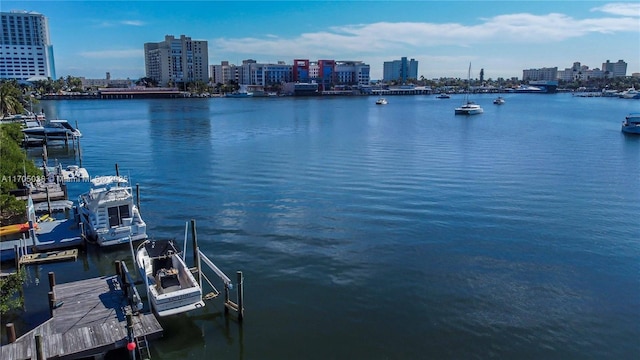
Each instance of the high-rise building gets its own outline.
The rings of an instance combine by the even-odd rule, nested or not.
[[[605,76],[610,78],[615,77],[626,77],[627,63],[622,60],[617,60],[619,61],[615,63],[611,63],[608,59],[606,62],[602,64],[602,71],[604,72]]]
[[[48,20],[44,15],[34,12],[20,11],[0,12],[0,79],[32,80],[37,79],[56,78],[53,51],[49,35]]]
[[[384,62],[383,67],[383,81],[387,82],[392,81],[398,81],[402,83],[406,83],[408,79],[417,79],[418,69],[418,62],[414,59],[407,60],[407,57],[403,57],[399,60]]]
[[[162,86],[183,84],[191,82],[201,81],[205,83],[209,82],[208,73],[208,41],[202,41],[194,40],[182,34],[178,40],[174,36],[166,35],[165,41],[156,43],[145,43],[144,46],[146,76],[152,79]]]

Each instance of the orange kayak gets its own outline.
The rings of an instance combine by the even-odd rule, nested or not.
[[[4,236],[19,233],[27,232],[29,229],[29,223],[27,222],[28,223],[8,225],[0,227],[0,236]],[[37,224],[34,226],[37,227]]]

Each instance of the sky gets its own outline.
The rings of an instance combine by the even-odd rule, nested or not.
[[[135,1],[113,1],[1,0],[0,11],[22,10],[39,12],[48,18],[57,78],[71,76],[101,79],[108,71],[113,79],[137,79],[145,76],[143,43],[164,41],[165,35],[184,36],[208,41],[209,65],[227,61],[238,65],[247,58],[263,63],[284,62],[291,65],[294,59],[326,59],[363,61],[371,66],[371,79],[382,79],[383,62],[406,58],[418,60],[418,77],[433,78],[447,77],[467,78],[468,64],[472,63],[472,77],[478,77],[481,68],[486,79],[522,77],[522,70],[547,67],[570,68],[575,61],[594,69],[601,68],[603,62],[623,60],[628,63],[627,75],[640,71],[640,0],[626,2],[569,0],[450,1],[436,0],[410,1],[344,1],[340,0],[306,1]]]

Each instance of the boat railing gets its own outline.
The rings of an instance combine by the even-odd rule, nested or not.
[[[124,261],[119,261],[121,262],[116,262],[116,270],[118,275],[120,275],[120,280],[123,291],[128,300],[133,312],[137,313],[143,309],[143,305],[140,296],[133,280]]]

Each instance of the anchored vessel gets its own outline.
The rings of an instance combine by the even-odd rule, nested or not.
[[[455,115],[471,115],[480,114],[484,112],[481,106],[469,100],[469,89],[465,93],[464,104],[459,107],[455,108]],[[471,65],[470,63],[468,74],[468,83],[470,87],[470,79]]]
[[[635,134],[640,134],[640,113],[630,113],[630,114],[626,116],[624,121],[622,123],[622,128],[621,130],[626,133]]]
[[[147,240],[139,245],[136,252],[136,263],[147,288],[149,298],[154,311],[159,317],[167,316],[194,310],[204,306],[201,288],[171,240]]]
[[[78,211],[88,239],[96,242],[101,246],[107,246],[127,243],[131,240],[135,241],[147,239],[146,224],[141,217],[138,208],[134,203],[131,189],[126,178],[118,176],[100,176],[91,180],[91,187],[89,191],[79,196],[78,203]]]

